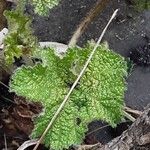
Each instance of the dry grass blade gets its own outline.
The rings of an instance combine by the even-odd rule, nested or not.
[[[80,145],[75,148],[77,150],[89,150],[94,147],[97,146],[99,146],[100,148],[101,143],[96,143],[98,144],[90,145]]]
[[[1,81],[0,80],[0,84],[9,89],[9,87]]]
[[[132,109],[128,107],[124,107],[124,109],[126,112],[134,114],[139,116],[143,113],[141,111]]]
[[[70,90],[64,99],[62,103],[54,115],[47,127],[38,141],[36,145],[33,150],[37,150],[38,147],[43,140],[48,131],[52,126],[55,120],[56,120],[60,113],[62,111],[72,92],[76,86],[78,82],[84,73],[93,56],[97,48],[102,40],[103,37],[106,31],[110,24],[117,14],[118,10],[119,9],[115,10],[109,21],[101,34],[95,46],[86,62],[82,70],[72,86]]]
[[[130,120],[130,121],[134,122],[136,119],[131,115],[127,112],[125,111],[123,111],[124,116]]]
[[[91,135],[89,134],[93,134],[93,133],[105,128],[111,126],[109,125],[104,125],[104,126],[97,128],[96,129],[92,131],[87,133],[86,136]]]
[[[4,138],[5,146],[5,150],[8,150],[7,145],[6,135],[4,133]]]
[[[5,100],[14,104],[16,104],[14,101],[2,95],[0,96]]]

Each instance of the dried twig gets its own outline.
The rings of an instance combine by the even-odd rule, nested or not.
[[[23,143],[17,150],[24,150],[29,147],[36,144],[38,140],[39,139],[35,139],[33,140],[29,140]]]
[[[12,100],[11,99],[4,97],[6,96],[1,95],[1,97],[9,102],[14,103],[12,104],[17,104]]]
[[[123,111],[125,117],[129,119],[130,121],[134,122],[136,119],[131,115],[125,111]]]
[[[142,113],[142,111],[132,109],[126,106],[125,108],[124,106],[124,109],[126,112],[134,114],[140,116]]]
[[[70,90],[64,99],[62,103],[54,115],[47,127],[38,141],[36,145],[33,150],[37,150],[38,147],[43,140],[48,131],[52,126],[55,120],[56,120],[60,113],[63,109],[70,96],[72,92],[76,86],[78,82],[84,73],[93,56],[102,39],[108,27],[112,21],[115,17],[118,11],[118,8],[113,14],[106,26],[100,36],[95,46],[86,62],[84,66],[79,75],[72,86]]]
[[[0,80],[0,84],[7,88],[8,90],[9,88],[9,87],[1,81]]]
[[[150,144],[150,104],[144,111],[136,120],[130,127],[130,128],[123,132],[122,135],[114,139],[105,145],[101,146],[102,145],[98,145],[91,147],[91,150],[129,150],[133,148],[135,146],[142,146],[148,144]]]
[[[101,146],[101,143],[96,143],[98,144],[88,145],[80,145],[75,147],[75,149],[80,150],[89,150],[94,147],[97,146]]]
[[[104,125],[104,126],[97,128],[96,129],[92,131],[87,133],[86,136],[91,135],[89,134],[93,134],[93,133],[105,128],[111,126],[109,125]]]

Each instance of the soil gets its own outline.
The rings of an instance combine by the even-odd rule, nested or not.
[[[105,10],[90,24],[85,32],[81,37],[78,43],[79,46],[83,46],[87,41],[92,39],[97,40],[102,31],[109,19],[111,15],[115,9],[119,8],[119,12],[117,18],[113,22],[104,36],[104,40],[107,41],[111,49],[125,57],[126,59],[130,59],[135,63],[127,79],[127,90],[125,94],[125,99],[126,105],[134,109],[143,110],[147,105],[150,101],[150,94],[149,90],[150,84],[150,61],[149,57],[150,51],[149,41],[150,37],[150,11],[146,10],[141,12],[138,12],[133,9],[132,5],[128,4],[126,0],[113,0]],[[35,14],[31,6],[27,7],[26,11],[29,15],[33,16],[33,20],[32,25],[36,35],[40,41],[51,41],[63,43],[67,45],[73,33],[81,21],[83,20],[87,13],[96,1],[97,0],[61,0],[60,4],[49,12],[49,16],[45,17],[41,17]],[[104,128],[86,136],[85,143],[89,144],[93,144],[98,141],[104,144],[111,140],[115,137],[121,134],[132,123],[128,122],[129,123],[121,123],[118,127],[114,129],[108,126],[104,127]],[[95,121],[89,125],[89,132],[90,132],[107,124],[97,121]],[[5,105],[6,101],[3,101],[1,106],[8,108],[11,104]],[[141,52],[145,47],[146,49],[144,53]],[[3,86],[0,90],[5,91]],[[26,135],[24,139],[28,139]],[[4,137],[0,137],[1,141]],[[10,100],[12,95],[9,95]],[[4,97],[6,95],[3,93]]]

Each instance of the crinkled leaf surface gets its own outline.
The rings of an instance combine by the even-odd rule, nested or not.
[[[18,9],[10,11],[5,11],[5,15],[7,19],[8,23],[9,32],[6,37],[4,41],[4,45],[5,45],[4,49],[5,53],[5,59],[7,64],[11,64],[15,61],[14,57],[19,58],[24,54],[24,55],[29,54],[31,54],[34,49],[35,49],[36,45],[36,38],[32,35],[32,31],[30,27],[31,22],[30,18],[23,13],[22,10]]]
[[[56,71],[49,70],[49,68],[48,67],[44,67],[40,64],[38,64],[32,68],[30,67],[25,67],[25,66],[17,70],[15,74],[11,77],[14,78],[15,78],[11,83],[11,88],[13,92],[15,90],[17,94],[20,95],[24,95],[24,96],[29,98],[29,99],[37,101],[41,101],[43,105],[46,105],[46,100],[50,100],[51,96],[54,100],[49,101],[53,103],[58,99],[62,98],[62,94],[63,96],[66,92],[66,88],[64,93],[64,88],[65,88],[64,84],[60,78],[55,72]],[[21,81],[24,84],[20,85]],[[17,92],[15,89],[17,88]],[[17,75],[17,76],[15,75],[16,73]],[[55,69],[54,66],[53,68]],[[54,84],[51,84],[52,83]]]
[[[58,4],[59,0],[32,0],[32,3],[35,7],[35,12],[39,14],[40,15],[46,15],[48,11],[48,10],[52,8]]]
[[[69,102],[65,107],[60,116],[55,122],[53,126],[47,134],[45,140],[44,138],[44,142],[46,146],[50,146],[54,149],[60,149],[67,148],[72,144],[80,144],[84,136],[84,134],[87,130],[87,129],[86,125],[81,122],[82,123],[78,123],[78,118],[79,116],[77,106],[76,108],[72,102]],[[50,106],[46,107],[45,112],[45,114],[36,119],[35,122],[36,125],[33,132],[32,133],[32,137],[37,138],[37,136],[40,136],[43,131],[44,131],[50,120],[51,119],[58,108],[59,105],[51,105],[51,108]]]
[[[66,148],[72,144],[79,144],[86,130],[86,125],[90,122],[94,120],[101,119],[108,122],[113,126],[117,124],[122,118],[122,108],[124,104],[123,100],[125,88],[125,82],[124,78],[126,75],[126,63],[123,58],[119,55],[109,50],[103,45],[99,46],[94,56],[85,73],[81,79],[79,83],[72,94],[69,101],[63,110],[46,136],[44,141],[46,145],[51,146],[51,148],[58,149]],[[35,122],[35,128],[32,135],[36,137],[40,136],[43,132],[46,126],[56,111],[58,107],[69,90],[70,87],[81,70],[93,47],[93,46],[89,44],[84,48],[78,48],[76,47],[68,50],[64,57],[61,59],[54,54],[53,50],[49,49],[42,50],[36,51],[35,56],[36,58],[40,58],[43,62],[41,64],[37,64],[33,67],[22,67],[15,72],[10,83],[10,87],[11,91],[15,92],[19,95],[23,96],[35,101],[41,101],[45,108],[45,113],[37,118]]]

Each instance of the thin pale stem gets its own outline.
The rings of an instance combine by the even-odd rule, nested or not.
[[[125,117],[131,121],[134,122],[136,119],[128,113],[125,111],[123,111]]]
[[[1,81],[0,80],[0,84],[9,89],[9,87]]]
[[[126,112],[134,114],[139,116],[143,113],[141,111],[137,110],[135,110],[126,106],[125,108],[124,106],[124,109]]]
[[[12,104],[16,104],[14,101],[1,95],[2,99],[3,98],[9,102],[14,103]]]
[[[76,86],[78,82],[84,73],[93,56],[97,48],[100,44],[105,33],[110,24],[117,14],[118,10],[119,9],[115,10],[109,21],[101,34],[95,46],[86,62],[84,66],[79,75],[72,86],[70,90],[64,99],[61,105],[60,105],[58,109],[52,118],[50,122],[45,130],[39,140],[35,146],[33,150],[37,150],[38,147],[43,140],[48,131],[52,126],[54,122],[57,118],[63,109],[70,96],[72,92]]]

